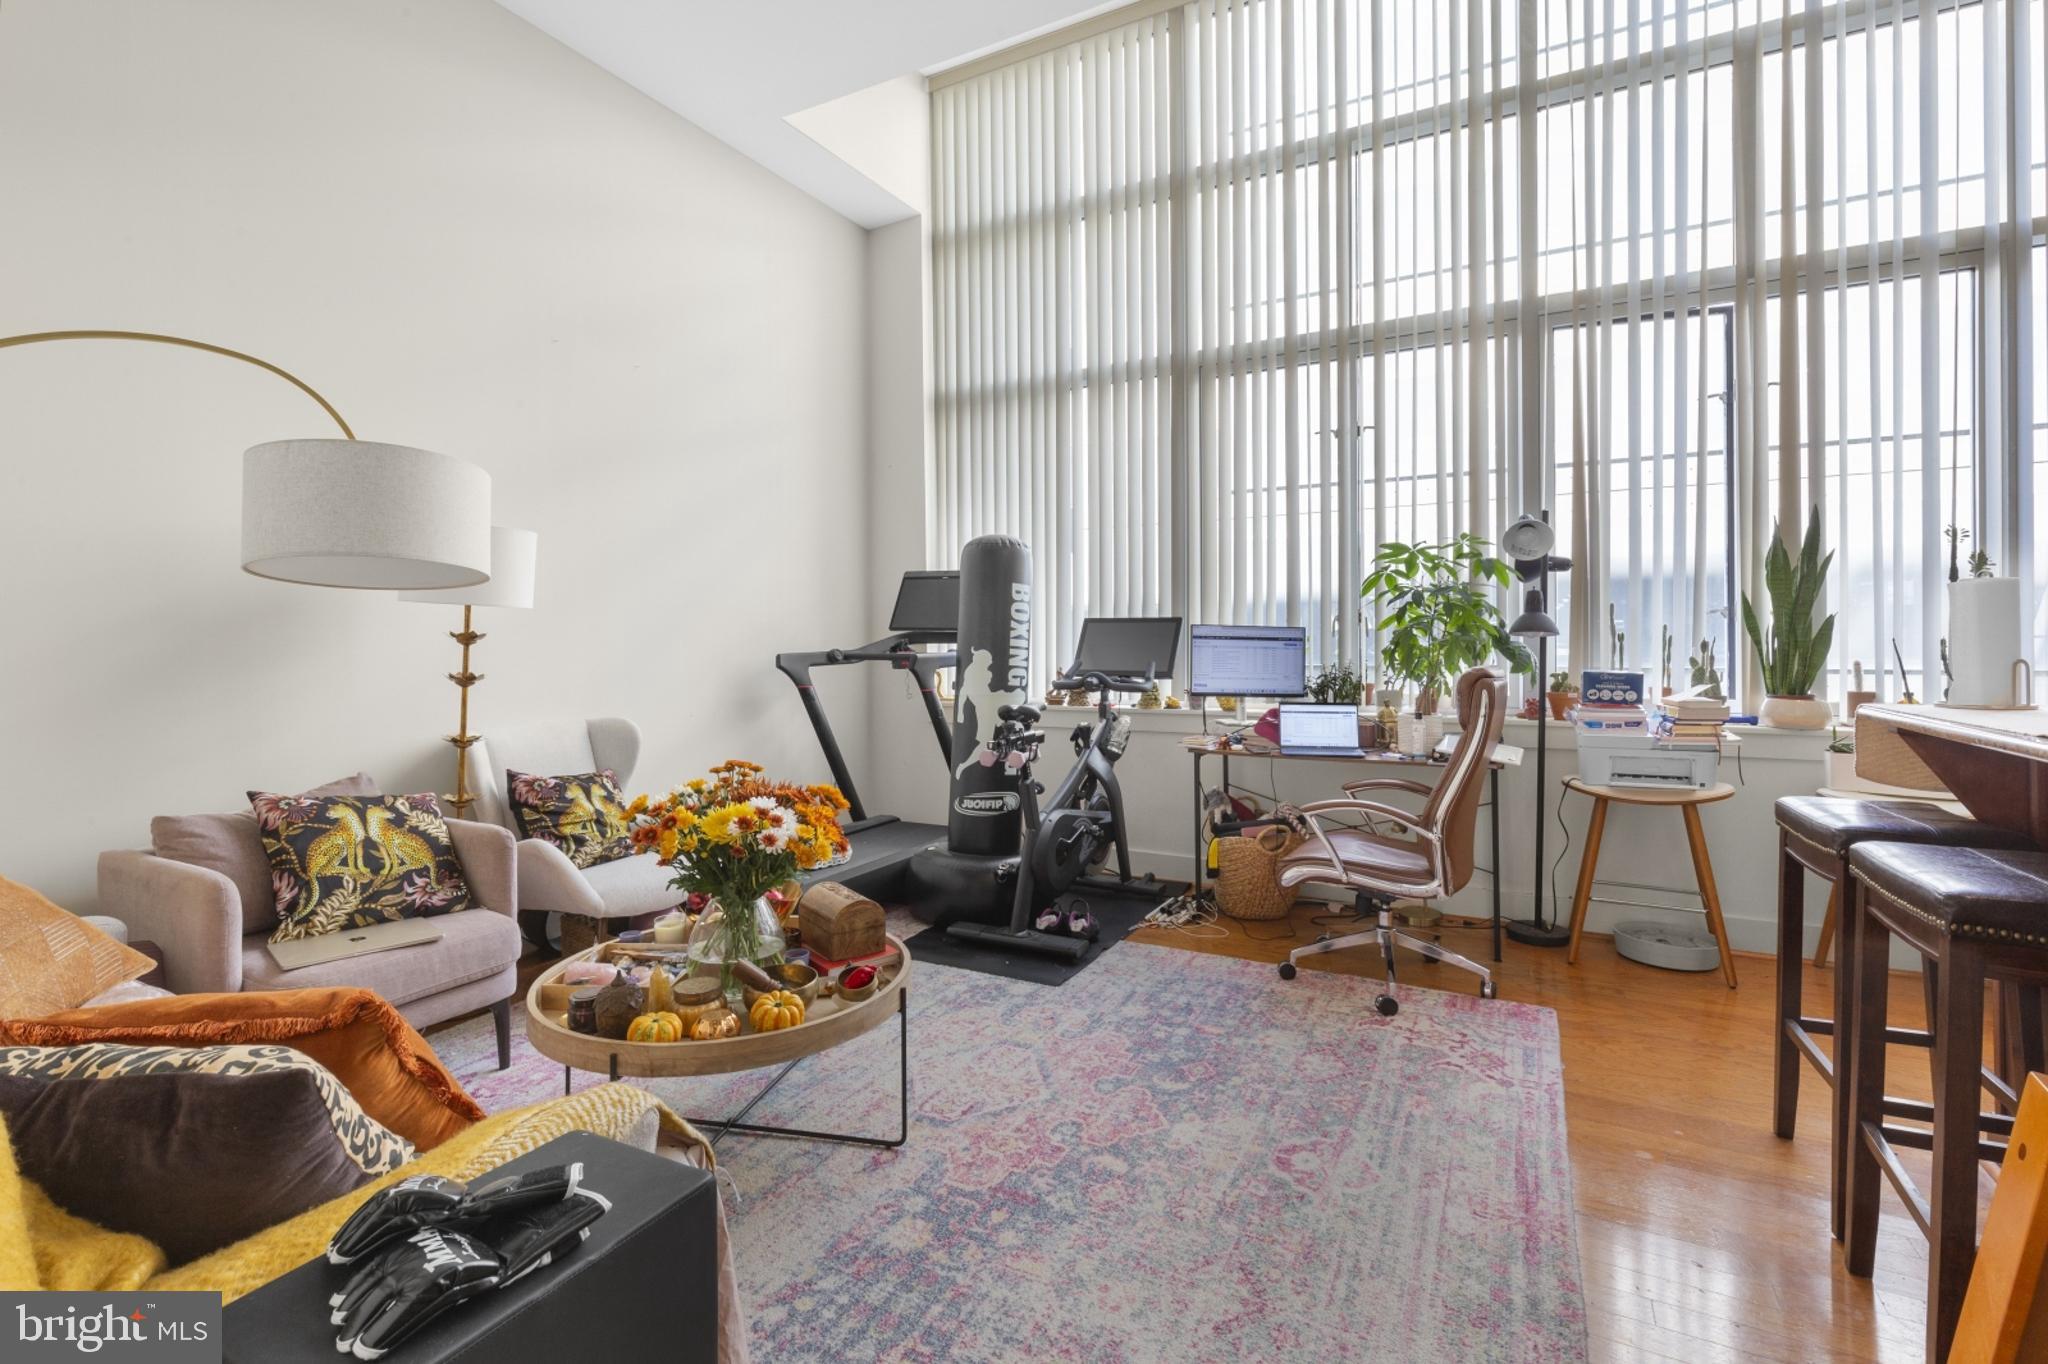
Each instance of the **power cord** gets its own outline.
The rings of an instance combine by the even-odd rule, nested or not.
[[[1209,895],[1186,894],[1168,900],[1148,911],[1141,922],[1147,926],[1174,930],[1187,936],[1201,938],[1220,938],[1229,936],[1229,929],[1219,923],[1219,910]]]

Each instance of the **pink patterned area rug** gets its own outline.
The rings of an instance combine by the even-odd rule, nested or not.
[[[718,1150],[738,1192],[732,1212],[740,1281],[753,1317],[756,1358],[775,1361],[1359,1361],[1374,1364],[1546,1364],[1587,1358],[1555,1013],[1546,1009],[1404,986],[1397,1018],[1376,1015],[1373,982],[1315,971],[1283,984],[1271,966],[1126,941],[1060,989],[919,964],[911,985],[912,1122],[908,1145],[894,1152],[734,1134]],[[752,1114],[752,1121],[891,1136],[897,1120],[895,1024],[805,1062]],[[487,1017],[435,1032],[434,1047],[492,1112],[562,1093],[562,1070],[517,1039],[513,1067],[498,1072]],[[685,1115],[728,1116],[773,1073],[645,1083]]]

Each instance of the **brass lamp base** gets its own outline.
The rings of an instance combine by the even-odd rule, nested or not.
[[[473,645],[487,636],[472,629],[472,606],[464,605],[462,630],[448,633],[461,647],[460,671],[446,674],[459,690],[458,732],[445,738],[456,751],[455,792],[445,798],[458,818],[463,816],[476,798],[467,787],[467,750],[483,736],[468,732],[469,689],[484,676],[470,669],[470,652]]]

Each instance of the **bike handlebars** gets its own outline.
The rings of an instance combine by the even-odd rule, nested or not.
[[[1106,694],[1113,691],[1142,693],[1152,688],[1155,683],[1149,669],[1146,676],[1111,674],[1098,669],[1078,669],[1072,673],[1056,678],[1052,685],[1059,690],[1085,690]]]

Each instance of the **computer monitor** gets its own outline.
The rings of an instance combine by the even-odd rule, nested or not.
[[[1084,620],[1073,665],[1075,671],[1092,670],[1115,676],[1162,679],[1173,677],[1181,629],[1181,617],[1144,617],[1122,618],[1090,617]]]
[[[919,643],[956,639],[959,625],[959,571],[907,571],[903,576],[889,624],[891,633],[909,633],[919,637]]]
[[[1198,696],[1241,696],[1292,697],[1307,693],[1305,626],[1250,626],[1197,624],[1190,627],[1189,693]]]

